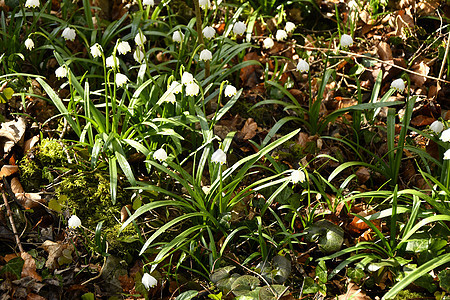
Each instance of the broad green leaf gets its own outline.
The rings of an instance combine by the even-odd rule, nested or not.
[[[260,280],[257,277],[249,275],[243,275],[235,280],[232,285],[231,288],[233,292],[234,295],[237,296],[243,295],[254,289],[260,284]]]
[[[439,284],[441,288],[448,292],[450,292],[450,270],[448,269],[446,269],[439,272],[438,276],[439,280]]]
[[[175,298],[175,300],[190,300],[196,297],[199,293],[198,291],[194,290],[189,290],[182,293]]]
[[[21,278],[21,274],[24,263],[24,260],[20,257],[15,257],[7,262],[0,270],[0,274],[4,274],[8,273],[13,275],[17,278],[15,279],[19,279]]]

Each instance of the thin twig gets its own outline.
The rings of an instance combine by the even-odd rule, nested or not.
[[[450,31],[447,38],[446,48],[444,56],[440,70],[438,77],[440,79],[442,76],[446,61],[447,61],[447,56],[449,51],[450,33]],[[438,80],[437,85],[437,92],[439,92],[440,88],[440,83]]]
[[[23,253],[24,251],[18,234],[17,231],[13,217],[12,211],[11,210],[7,199],[3,188],[1,188],[2,192],[2,196],[7,210],[7,215],[9,218],[10,223],[12,228],[13,233],[15,237],[16,241],[18,247],[20,252]]]

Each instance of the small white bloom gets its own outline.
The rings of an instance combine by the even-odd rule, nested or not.
[[[444,154],[443,159],[446,160],[450,160],[450,149],[448,149]]]
[[[199,0],[199,5],[201,8],[206,10],[207,9],[211,6],[211,4],[210,0]]]
[[[175,94],[171,93],[170,93],[166,96],[165,101],[165,102],[174,103],[176,103],[176,98]]]
[[[278,41],[282,41],[287,38],[287,32],[284,30],[277,30],[276,34],[276,38]]]
[[[66,41],[69,40],[73,42],[76,36],[76,31],[73,29],[69,27],[66,27],[63,31],[61,35]]]
[[[232,31],[237,35],[242,35],[246,30],[246,26],[244,22],[240,21],[234,23]]]
[[[141,63],[145,57],[145,55],[140,49],[136,49],[133,54],[133,58],[134,58],[136,62]]]
[[[153,153],[153,157],[155,160],[164,161],[166,160],[168,156],[167,155],[166,151],[162,148],[161,148],[157,150]]]
[[[154,0],[143,0],[143,3],[142,1],[143,6],[154,6]]]
[[[350,10],[352,10],[357,11],[358,9],[358,3],[357,5],[356,1],[352,0],[348,2],[347,5]]]
[[[136,45],[140,46],[144,46],[144,44],[147,40],[145,35],[140,31],[139,31],[135,37],[134,42],[135,40]]]
[[[291,172],[290,178],[291,182],[295,184],[299,182],[304,182],[306,180],[306,176],[305,176],[304,172],[298,169],[294,170],[290,170]]]
[[[216,32],[216,31],[213,27],[209,26],[208,26],[204,28],[202,32],[205,38],[209,39],[213,38]]]
[[[32,50],[34,47],[35,46],[33,40],[29,38],[27,38],[24,43],[25,47],[29,50]]]
[[[118,64],[118,60],[117,56],[115,59],[113,55],[112,55],[108,57],[105,62],[107,67],[113,68],[117,68]]]
[[[219,149],[212,154],[211,158],[211,162],[216,163],[222,164],[221,165],[226,163],[226,155],[223,150]]]
[[[147,273],[144,273],[143,277],[142,275],[142,283],[147,290],[148,290],[153,287],[157,285],[157,281],[154,277]]]
[[[442,140],[444,142],[450,142],[450,128],[445,130],[441,133],[440,140]]]
[[[178,83],[180,82],[174,81],[173,81],[170,86],[169,89],[171,92],[171,93],[175,94],[179,94],[182,90],[182,84]]]
[[[128,52],[131,52],[131,48],[128,42],[126,41],[122,41],[118,44],[117,49],[118,53],[124,55]]]
[[[405,84],[403,80],[399,78],[400,79],[397,79],[392,82],[390,87],[400,93],[405,89]]]
[[[442,132],[444,128],[444,126],[442,122],[435,120],[437,121],[435,121],[430,125],[430,129],[437,134],[438,134]]]
[[[68,73],[66,68],[65,66],[61,66],[55,70],[55,74],[57,78],[62,78],[67,77],[67,73]]]
[[[81,226],[81,220],[75,215],[73,215],[69,218],[68,223],[68,227],[73,229],[77,228]]]
[[[309,65],[305,60],[301,59],[300,59],[297,65],[297,71],[302,72],[308,72],[309,70]]]
[[[185,85],[190,84],[194,82],[194,78],[192,74],[188,72],[184,72],[181,79],[182,84]]]
[[[236,95],[237,91],[235,87],[232,85],[227,85],[225,89],[224,93],[226,97],[231,97],[235,95]]]
[[[186,85],[186,95],[189,96],[197,96],[199,93],[199,86],[194,82]]]
[[[27,0],[25,4],[25,7],[30,8],[35,8],[40,6],[40,4],[39,0]]]
[[[101,57],[102,55],[102,50],[101,46],[97,43],[95,44],[94,45],[90,47],[90,51],[93,58]]]
[[[353,40],[351,36],[346,34],[344,34],[341,36],[340,43],[342,47],[348,47],[352,45],[353,44]]]
[[[286,32],[289,33],[293,32],[295,29],[296,25],[292,22],[286,22],[285,29]]]
[[[202,61],[202,60],[204,61],[208,61],[212,59],[212,55],[211,51],[207,50],[209,49],[205,49],[201,51],[199,56],[199,60]]]
[[[123,74],[119,73],[117,73],[116,76],[115,81],[117,86],[121,87],[122,86],[126,84],[128,80],[127,76]]]
[[[382,267],[375,264],[370,264],[367,268],[368,271],[371,272],[375,272],[379,270]]]
[[[172,36],[172,40],[175,42],[179,42],[180,43],[182,42],[184,38],[184,34],[179,31],[175,31]]]
[[[269,38],[264,39],[263,44],[263,48],[266,49],[270,49],[274,46],[274,42],[272,38],[268,37]]]

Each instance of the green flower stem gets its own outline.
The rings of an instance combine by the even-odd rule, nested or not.
[[[196,28],[198,36],[198,40],[199,44],[203,45],[202,48],[205,46],[204,42],[202,30],[202,18],[200,9],[199,2],[198,0],[194,0],[195,11],[196,19]],[[205,61],[205,78],[209,77],[210,75],[210,65],[209,61]]]

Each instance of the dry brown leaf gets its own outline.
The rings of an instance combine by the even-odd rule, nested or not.
[[[29,293],[27,296],[26,300],[45,300],[47,299],[39,295],[33,293]]]
[[[8,153],[14,145],[18,144],[22,147],[24,135],[26,127],[26,123],[24,118],[19,118],[16,120],[2,123],[0,131],[0,140],[4,142],[0,145],[2,145],[4,153]]]
[[[42,281],[42,277],[36,272],[36,264],[34,259],[31,255],[26,252],[22,252],[20,257],[24,260],[24,264],[22,270],[21,276],[22,278],[27,277],[31,277],[37,280],[38,281]]]
[[[10,184],[12,192],[16,194],[19,193],[24,193],[24,190],[18,178],[16,177],[15,177],[11,179],[11,183]]]
[[[17,171],[18,173],[18,166],[16,165],[5,165],[1,168],[0,173],[0,178],[6,177],[16,173]]]
[[[409,31],[410,30],[414,27],[414,20],[411,13],[409,8],[405,8],[407,9],[401,10],[399,11],[395,21],[396,25],[396,28],[395,35],[399,37],[406,38],[406,36],[405,32]]]
[[[429,117],[422,115],[418,115],[411,120],[411,124],[415,126],[424,126],[432,124],[435,120],[435,118],[433,117]]]
[[[68,243],[64,244],[60,242],[53,242],[49,240],[46,240],[41,246],[47,253],[48,251],[48,257],[45,266],[46,267],[52,270],[58,267],[59,266],[58,261],[58,259],[64,255],[63,251],[67,250],[72,252],[74,251],[74,247],[73,245]]]
[[[356,172],[356,174],[358,178],[358,183],[363,184],[370,178],[370,172],[368,168],[366,167],[360,167]]]
[[[350,282],[347,288],[347,290],[346,294],[338,296],[338,300],[351,300],[349,299],[356,300],[371,300],[371,298],[366,295],[365,292],[360,289],[359,286],[358,286],[352,282]]]
[[[44,203],[45,201],[41,196],[39,193],[16,193],[15,195],[20,204],[26,209],[31,209],[40,206],[40,203]]]
[[[256,135],[257,125],[257,124],[252,118],[248,118],[245,123],[243,127],[239,133],[239,137],[243,139],[244,140],[249,140],[252,138]]]
[[[427,64],[422,61],[418,64],[416,64],[410,69],[413,71],[423,75],[428,75],[430,70],[430,68]],[[423,86],[427,79],[426,77],[414,74],[410,74],[410,76],[411,82],[417,86]]]
[[[377,52],[381,59],[381,60],[386,61],[392,60],[393,58],[392,52],[391,48],[389,44],[381,40],[377,46]]]
[[[39,136],[37,135],[25,141],[24,148],[24,154],[26,153],[33,147],[37,144],[39,140]]]
[[[440,1],[432,0],[422,0],[418,2],[420,3],[416,3],[416,11],[418,15],[418,16],[422,17],[423,16],[434,16],[440,4]]]
[[[118,279],[123,290],[123,291],[128,293],[129,292],[134,288],[135,282],[133,278],[128,276],[129,275],[120,275],[122,276],[118,276]]]
[[[121,216],[121,221],[122,223],[126,221],[130,215],[129,215],[128,211],[132,212],[131,211],[132,209],[132,205],[130,204],[127,205],[122,207],[120,214]]]

